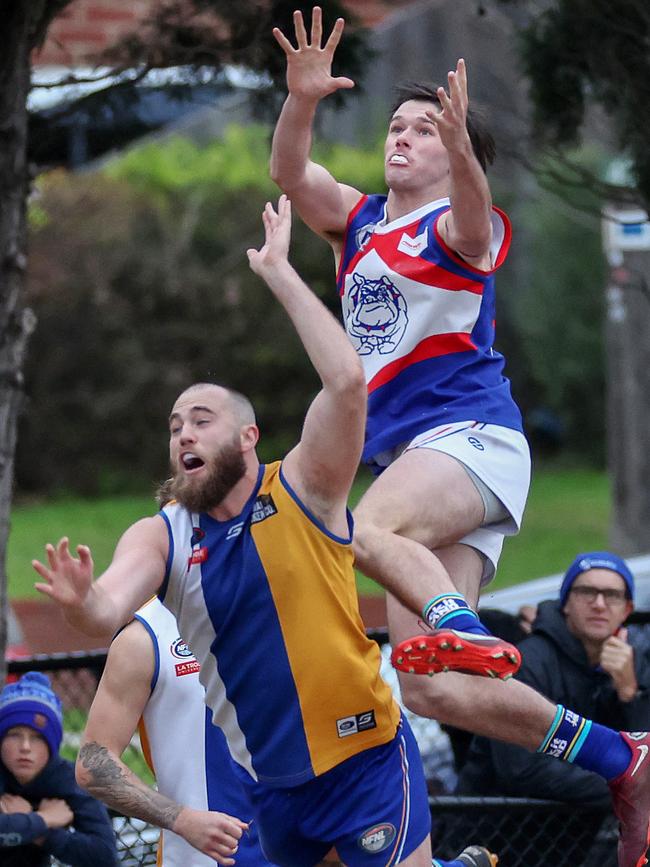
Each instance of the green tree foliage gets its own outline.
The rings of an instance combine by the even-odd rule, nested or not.
[[[609,115],[621,150],[631,157],[638,194],[650,210],[650,89],[647,84],[650,79],[650,4],[645,0],[555,0],[540,4],[525,0],[500,0],[519,7],[527,16],[527,22],[521,29],[521,59],[531,85],[530,92],[534,105],[537,137],[540,143],[563,147],[577,144],[589,104],[597,104]]]
[[[0,333],[0,447],[3,457],[0,469],[0,684],[4,681],[4,648],[6,644],[6,579],[4,565],[14,462],[16,422],[23,396],[23,357],[34,322],[29,310],[23,308],[26,267],[26,203],[37,160],[27,160],[28,136],[27,99],[30,83],[30,65],[34,50],[44,42],[52,19],[69,4],[69,0],[11,0],[3,5],[0,62],[0,185],[3,192],[0,202]],[[271,34],[271,23],[288,28],[290,12],[289,3],[246,0],[156,0],[149,8],[149,19],[140,31],[127,37],[121,45],[97,60],[100,64],[132,71],[137,79],[151,69],[185,65],[196,78],[218,78],[225,65],[245,62],[248,67],[270,75],[266,105],[274,105],[281,98],[278,83],[280,56]],[[339,56],[351,73],[362,67],[366,54],[360,30],[340,48]],[[342,11],[338,0],[327,0],[323,4],[327,24]],[[84,267],[91,243],[87,238],[86,250],[76,250]],[[55,220],[41,226],[44,236],[53,231]],[[88,338],[71,334],[72,341],[85,345]],[[86,400],[94,405],[82,407],[89,413],[97,412],[89,393]],[[41,128],[38,138],[42,143],[49,130]],[[129,222],[117,213],[118,228]],[[52,270],[62,271],[63,263],[56,261]],[[50,163],[53,154],[45,152],[44,162]],[[92,199],[93,190],[86,191],[86,203]],[[134,94],[121,93],[122,102]],[[50,452],[50,460],[56,460],[58,454]],[[63,109],[74,113],[74,105]],[[113,111],[121,101],[112,102]]]
[[[31,255],[28,299],[40,319],[27,372],[28,407],[23,419],[17,457],[17,479],[22,491],[68,489],[88,493],[120,491],[161,479],[166,471],[165,417],[177,392],[193,381],[207,378],[226,382],[250,395],[260,415],[263,457],[280,455],[297,438],[306,405],[318,383],[286,318],[263,285],[248,269],[245,249],[262,241],[261,214],[264,202],[279,194],[268,177],[268,129],[229,127],[222,140],[200,146],[180,136],[134,149],[99,172],[71,175],[60,171],[44,177],[31,206]],[[552,188],[515,202],[495,189],[495,201],[513,214],[515,243],[528,246],[523,276],[510,261],[499,273],[497,344],[509,360],[507,373],[532,429],[535,411],[543,406],[561,421],[570,450],[587,460],[602,460],[603,405],[602,298],[592,287],[604,282],[598,222],[581,210],[589,193],[576,188],[569,203]],[[292,259],[301,274],[338,316],[331,249],[295,218]],[[379,142],[365,152],[338,145],[316,151],[315,157],[339,177],[365,191],[383,188],[382,150]],[[595,157],[577,162],[596,171]]]
[[[264,457],[278,456],[297,439],[306,404],[317,388],[317,380],[283,312],[261,281],[248,268],[245,249],[262,241],[261,214],[265,200],[279,195],[268,178],[268,131],[264,128],[229,129],[223,140],[202,147],[180,138],[134,150],[101,173],[70,175],[59,171],[44,178],[33,206],[29,298],[39,320],[27,369],[28,407],[23,419],[17,459],[17,478],[21,490],[69,489],[89,493],[120,490],[164,477],[167,468],[165,418],[176,394],[193,380],[220,380],[249,394],[258,410]],[[296,220],[292,261],[333,310],[337,310],[333,260],[328,246]],[[380,148],[374,154],[348,154],[351,169],[373,188],[381,187],[383,167]],[[345,148],[339,146],[330,154],[337,165],[344,160]]]
[[[569,187],[563,183],[561,167],[548,160],[535,168],[546,179],[544,187],[530,188],[528,196],[504,204],[513,218],[513,253],[519,245],[526,249],[515,272],[508,263],[498,274],[498,302],[500,309],[497,332],[498,345],[508,360],[506,372],[513,384],[513,391],[522,409],[529,435],[534,445],[552,447],[555,436],[565,446],[574,461],[603,465],[605,443],[605,386],[603,325],[604,307],[603,293],[597,290],[605,284],[606,264],[603,256],[599,218],[589,209],[593,202],[592,191],[583,187]],[[602,158],[592,152],[570,153],[572,161],[585,172],[599,173]],[[502,200],[497,191],[495,198],[500,205]]]
[[[318,384],[282,311],[248,268],[245,249],[262,241],[261,214],[264,202],[279,195],[266,172],[269,144],[267,127],[232,127],[221,140],[203,146],[178,136],[134,149],[99,172],[71,175],[61,172],[45,176],[30,209],[32,235],[28,298],[40,319],[27,372],[29,405],[24,417],[17,458],[18,481],[22,490],[72,489],[83,492],[116,491],[162,478],[166,470],[165,417],[177,392],[192,381],[208,378],[227,382],[250,395],[258,410],[263,433],[262,454],[266,457],[282,453],[297,438],[306,405]],[[604,282],[598,220],[583,211],[590,192],[577,186],[569,195],[560,180],[553,187],[513,199],[511,191],[495,189],[495,201],[511,213],[514,223],[513,245],[528,248],[521,268],[514,257],[499,271],[497,347],[508,357],[507,373],[533,433],[539,408],[550,411],[563,427],[563,437],[572,452],[587,461],[602,461],[603,397],[602,296],[592,288]],[[292,259],[301,274],[338,316],[331,250],[295,217]],[[382,149],[378,141],[366,151],[337,145],[317,150],[315,156],[337,176],[363,190],[383,189]],[[595,155],[574,158],[587,171],[599,170]],[[539,169],[552,180],[556,168],[549,163]]]
[[[273,0],[266,2],[249,0],[156,0],[136,30],[122,38],[105,53],[103,58],[112,68],[138,69],[140,74],[155,68],[184,67],[192,70],[191,80],[204,82],[219,75],[225,65],[237,66],[259,74],[257,104],[260,110],[267,115],[276,113],[286,94],[286,61],[272,34],[272,28],[276,26],[292,38],[294,33],[293,12],[300,9],[309,27],[313,0]],[[337,50],[335,61],[335,75],[343,70],[359,82],[372,54],[367,42],[367,32],[359,24],[352,9],[339,0],[325,0],[320,4],[323,10],[324,33],[328,34],[337,17],[345,17],[347,24],[346,36]],[[330,97],[335,105],[341,105],[347,98],[343,90]]]

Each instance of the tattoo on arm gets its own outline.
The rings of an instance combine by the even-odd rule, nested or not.
[[[83,745],[79,753],[79,761],[87,772],[90,778],[85,787],[91,794],[125,815],[138,818],[162,828],[171,829],[182,808],[180,805],[143,783],[130,769],[105,747],[95,742],[90,742]]]

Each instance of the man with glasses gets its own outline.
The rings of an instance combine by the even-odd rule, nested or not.
[[[522,666],[516,676],[553,701],[608,727],[630,731],[646,730],[650,719],[650,673],[647,662],[628,642],[624,623],[634,608],[634,579],[626,563],[614,553],[598,551],[578,555],[566,571],[558,599],[540,603],[531,634],[521,642]],[[466,794],[496,794],[545,798],[604,808],[610,805],[610,790],[602,778],[569,762],[548,762],[542,756],[511,745],[476,737],[460,777],[459,791]]]

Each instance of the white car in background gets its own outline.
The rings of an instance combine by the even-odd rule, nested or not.
[[[529,581],[507,588],[492,591],[488,588],[481,596],[479,606],[498,609],[516,615],[523,605],[536,605],[544,600],[558,598],[560,586],[565,573],[557,573],[549,576]],[[650,612],[650,554],[624,558],[635,578],[635,611],[640,612]]]

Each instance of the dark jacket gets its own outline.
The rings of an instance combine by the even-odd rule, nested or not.
[[[532,634],[521,642],[522,664],[516,678],[526,683],[551,700],[615,730],[647,730],[650,725],[650,672],[645,654],[635,652],[635,664],[640,692],[631,702],[624,703],[619,700],[610,677],[607,673],[589,664],[583,644],[569,631],[557,600],[540,603]],[[473,741],[466,764],[460,775],[458,792],[463,794],[494,795],[543,798],[606,808],[611,804],[607,783],[599,776],[575,765],[549,758],[512,745],[477,737]]]
[[[73,826],[61,829],[48,829],[43,819],[35,813],[0,814],[0,864],[4,867],[40,867],[50,864],[51,855],[69,867],[113,867],[117,863],[116,842],[107,811],[101,803],[80,789],[75,780],[74,765],[58,756],[54,756],[40,774],[27,785],[21,785],[0,761],[0,794],[7,793],[22,796],[36,809],[43,798],[58,798],[66,801],[74,815]],[[42,845],[34,843],[39,838],[44,838]]]

